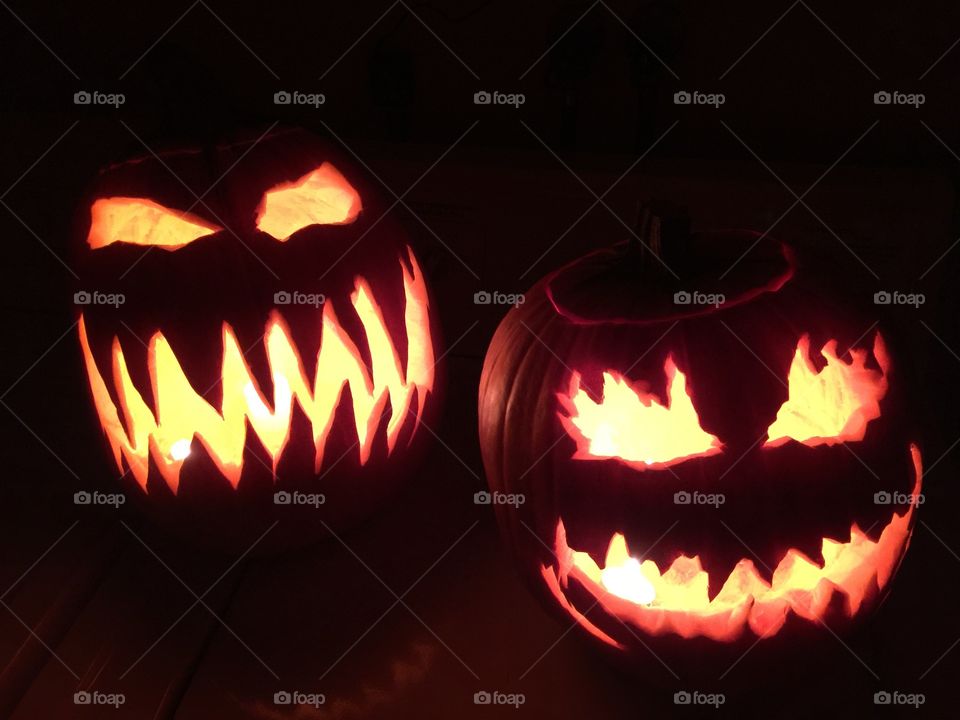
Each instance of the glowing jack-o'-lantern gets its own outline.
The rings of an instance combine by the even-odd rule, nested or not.
[[[194,151],[170,152],[116,165],[103,171],[82,214],[83,241],[77,255],[85,304],[79,306],[79,338],[97,417],[124,482],[177,529],[229,548],[253,540],[277,519],[270,546],[296,544],[370,512],[403,480],[435,390],[435,332],[425,278],[411,247],[363,177],[322,142],[300,131],[285,131],[261,139]],[[96,300],[105,296],[124,300],[105,305]]]
[[[489,348],[481,379],[479,418],[484,464],[492,491],[525,495],[521,506],[497,505],[498,519],[523,573],[543,600],[615,656],[649,667],[652,652],[680,673],[709,669],[714,680],[756,642],[755,660],[766,663],[764,651],[828,635],[821,623],[838,633],[869,613],[889,586],[908,545],[921,490],[921,455],[905,407],[907,382],[886,333],[851,309],[810,291],[789,247],[744,230],[685,235],[672,243],[673,255],[656,255],[629,245],[593,253],[544,278],[503,320]]]

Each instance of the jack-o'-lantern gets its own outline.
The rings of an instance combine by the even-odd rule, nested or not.
[[[77,242],[79,340],[96,414],[126,488],[173,528],[225,549],[249,544],[278,520],[264,545],[275,547],[301,543],[370,513],[405,479],[435,396],[436,332],[424,273],[401,227],[390,216],[365,175],[323,141],[301,131],[289,130],[201,149],[164,152],[117,164],[102,171],[81,211]]]
[[[486,355],[479,396],[479,423],[484,465],[492,492],[524,496],[524,503],[496,504],[498,520],[522,572],[542,599],[592,640],[629,665],[660,668],[652,653],[675,671],[717,677],[746,654],[763,664],[768,652],[850,629],[881,600],[908,547],[921,490],[921,456],[908,409],[907,379],[892,337],[851,305],[810,290],[792,248],[749,231],[683,232],[669,239],[651,231],[645,234],[650,250],[634,242],[590,254],[545,277],[504,317]],[[658,227],[657,219],[647,215],[646,229]]]

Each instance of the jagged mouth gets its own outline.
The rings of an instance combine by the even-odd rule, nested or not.
[[[356,439],[354,449],[362,466],[369,459],[374,439],[389,403],[390,411],[385,430],[388,454],[393,452],[403,426],[413,424],[410,440],[422,420],[427,395],[433,390],[434,363],[426,286],[413,253],[407,248],[408,265],[399,257],[405,297],[404,316],[407,356],[404,362],[383,317],[374,287],[358,275],[350,301],[358,317],[370,355],[369,367],[355,343],[338,319],[332,302],[327,302],[318,317],[322,330],[314,377],[306,377],[302,357],[280,312],[272,312],[262,340],[272,376],[272,398],[268,399],[255,380],[233,328],[224,321],[220,387],[222,398],[219,408],[211,405],[186,376],[174,351],[160,330],[153,334],[148,345],[148,364],[154,399],[153,408],[134,385],[118,338],[114,338],[111,356],[116,403],[92,354],[83,314],[78,321],[79,335],[94,404],[120,473],[130,472],[145,492],[152,463],[171,491],[177,494],[181,473],[196,438],[228,484],[237,489],[243,469],[249,427],[270,458],[276,478],[277,464],[290,439],[294,405],[298,406],[311,424],[315,454],[314,472],[321,470],[326,442],[345,390],[349,388]]]
[[[829,606],[838,604],[846,618],[852,618],[886,587],[896,570],[909,542],[914,512],[919,501],[922,481],[921,455],[916,445],[910,446],[915,478],[908,508],[901,515],[895,512],[874,541],[854,523],[847,542],[823,537],[819,561],[790,548],[774,568],[757,568],[752,559],[740,559],[714,596],[709,596],[710,575],[702,569],[699,557],[678,556],[663,573],[653,560],[631,558],[623,534],[613,533],[603,565],[598,564],[589,553],[569,547],[562,518],[558,521],[554,549],[558,565],[541,565],[541,573],[555,599],[584,629],[612,646],[624,647],[587,616],[596,606],[615,619],[650,635],[676,634],[687,639],[700,636],[727,643],[739,638],[747,628],[761,638],[773,637],[783,626],[791,613],[812,622],[825,621]],[[584,596],[580,589],[594,600],[585,610],[578,609],[575,598]]]

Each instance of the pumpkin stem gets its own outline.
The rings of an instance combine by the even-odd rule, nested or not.
[[[654,201],[649,203],[637,202],[637,217],[634,225],[635,229],[628,241],[628,255],[637,259],[642,263],[661,265],[655,260],[665,258],[664,249],[667,255],[675,256],[686,247],[690,232],[690,224],[686,210]]]

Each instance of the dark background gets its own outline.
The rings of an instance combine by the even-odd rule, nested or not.
[[[12,1],[0,8],[3,268],[4,343],[0,419],[6,465],[0,492],[3,559],[0,565],[0,715],[19,718],[88,717],[631,717],[699,714],[671,703],[674,688],[695,688],[674,679],[652,658],[640,679],[622,677],[539,609],[516,578],[489,509],[472,503],[484,483],[476,439],[475,394],[485,348],[505,308],[473,304],[478,289],[522,292],[548,270],[592,247],[624,239],[637,201],[655,195],[688,206],[695,227],[752,227],[796,244],[811,261],[847,274],[850,292],[863,297],[882,289],[925,293],[925,305],[882,313],[911,343],[923,374],[920,398],[927,495],[913,543],[889,599],[866,629],[821,658],[798,657],[782,670],[780,685],[728,675],[726,708],[705,715],[809,717],[814,713],[943,717],[955,713],[960,632],[957,491],[958,262],[956,190],[960,168],[960,118],[956,104],[960,10],[949,4],[755,3],[705,7],[700,3],[249,3],[55,4]],[[240,129],[265,128],[278,121],[334,136],[370,167],[412,234],[430,277],[448,346],[445,409],[423,471],[388,511],[337,539],[279,558],[240,561],[181,546],[136,515],[73,506],[74,490],[109,485],[72,327],[69,232],[79,196],[99,166],[172,143],[200,142]],[[325,693],[328,703],[317,713],[276,707],[271,694],[280,689]],[[874,707],[873,692],[883,689],[926,694],[921,710]],[[74,691],[124,692],[121,710],[75,707]],[[478,689],[525,693],[521,710],[473,705]],[[74,106],[76,90],[125,93],[121,109]],[[278,90],[325,93],[320,109],[273,105]],[[525,93],[522,108],[473,105],[478,90]],[[722,108],[673,105],[675,91],[723,92]],[[924,93],[921,108],[874,105],[876,90]],[[594,201],[630,167],[628,175],[599,204]]]

